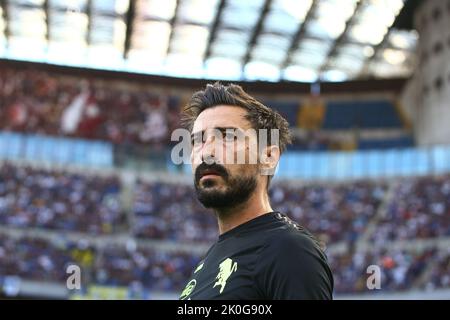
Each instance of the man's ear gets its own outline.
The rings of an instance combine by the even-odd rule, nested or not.
[[[276,168],[280,158],[281,154],[279,146],[275,145],[272,145],[265,147],[261,155],[260,161],[261,175],[274,175],[275,171]]]

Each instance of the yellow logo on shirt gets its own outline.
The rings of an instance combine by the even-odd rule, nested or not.
[[[216,277],[217,280],[214,285],[213,288],[217,286],[217,285],[221,287],[219,292],[222,293],[226,285],[228,279],[231,275],[231,274],[237,270],[237,262],[233,262],[232,259],[228,258],[221,263],[220,262],[219,268],[219,272],[217,276]]]
[[[182,292],[180,296],[180,299],[183,300],[187,298],[193,291],[196,285],[196,280],[194,279],[187,284],[185,288]]]
[[[203,267],[204,263],[199,264],[201,265],[197,265],[199,266],[195,269],[194,274],[201,270]]]

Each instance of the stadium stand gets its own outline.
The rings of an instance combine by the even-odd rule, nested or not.
[[[0,146],[0,157],[9,160],[0,165],[0,283],[9,284],[12,276],[23,280],[62,284],[66,278],[65,268],[73,262],[81,265],[85,276],[82,295],[93,288],[123,288],[129,297],[136,291],[142,291],[139,297],[150,298],[157,291],[176,299],[190,272],[207,248],[217,238],[217,223],[212,213],[202,207],[193,197],[194,191],[190,179],[167,179],[162,171],[157,177],[139,172],[137,166],[125,174],[123,170],[104,171],[117,163],[117,145],[127,154],[137,146],[148,146],[144,159],[157,154],[158,148],[167,148],[168,133],[178,126],[178,115],[183,97],[164,90],[130,84],[117,89],[117,81],[85,77],[81,78],[52,72],[9,68],[0,74]],[[383,266],[383,292],[448,289],[448,252],[440,244],[450,237],[449,176],[433,176],[430,169],[445,160],[444,150],[431,150],[427,159],[432,159],[424,171],[418,171],[411,159],[415,153],[392,150],[414,146],[414,141],[403,125],[393,104],[389,100],[315,101],[306,96],[304,104],[294,99],[269,99],[265,102],[288,118],[294,133],[294,144],[290,149],[289,170],[283,167],[282,178],[273,182],[270,193],[273,206],[306,227],[329,247],[327,252],[336,280],[335,295],[368,294],[364,282],[366,271],[363,266],[373,264]],[[329,166],[326,151],[356,148],[368,153],[355,154],[372,178],[353,181],[341,170],[343,181],[336,183],[325,180],[340,174]],[[374,149],[387,149],[385,161],[383,151],[378,152],[380,170],[395,152],[398,165],[411,161],[408,175],[429,174],[425,177],[382,180],[385,171],[371,171],[372,159]],[[301,159],[322,166],[323,181],[302,183],[290,177],[290,169],[299,167]],[[404,246],[401,241],[434,241],[432,245],[418,249]],[[70,164],[92,168],[94,174],[78,168],[73,169]],[[325,163],[330,175],[323,173]],[[394,249],[388,244],[399,244]],[[344,155],[335,154],[336,160]],[[301,124],[311,124],[306,129]]]
[[[364,230],[368,222],[375,214],[383,198],[386,186],[362,182],[353,184],[332,187],[323,185],[299,187],[286,184],[276,184],[271,188],[270,195],[274,207],[287,214],[294,220],[308,226],[312,232],[326,241],[334,243],[345,240],[354,242]],[[213,241],[217,236],[217,226],[213,214],[204,209],[192,196],[195,192],[192,186],[188,185],[155,183],[149,184],[139,182],[135,195],[134,206],[135,222],[135,232],[138,237],[146,237],[179,241],[194,240]]]
[[[217,236],[217,227],[213,214],[202,208],[192,198],[193,190],[188,180],[179,181],[134,174],[135,183],[123,183],[124,174],[93,176],[74,173],[72,169],[66,172],[60,169],[55,170],[32,168],[24,164],[2,164],[1,187],[2,220],[8,217],[13,220],[3,220],[0,226],[0,279],[7,280],[13,275],[23,279],[63,285],[67,275],[65,271],[68,265],[75,263],[81,266],[84,277],[83,290],[97,286],[101,288],[122,288],[129,295],[136,291],[140,292],[138,296],[150,298],[156,292],[170,293],[174,299],[184,285],[187,278],[208,246]],[[405,178],[401,180],[360,181],[330,184],[310,183],[301,184],[288,180],[275,181],[270,193],[273,206],[308,228],[328,245],[327,254],[335,276],[335,293],[337,297],[352,294],[368,294],[365,283],[367,276],[366,265],[379,265],[382,270],[382,292],[407,292],[414,289],[421,290],[447,289],[449,285],[449,267],[447,242],[449,238],[448,223],[450,212],[448,204],[449,177]],[[29,210],[27,217],[35,217],[26,224],[13,223],[15,215],[5,215],[5,206],[12,198],[11,190],[21,190],[18,203],[34,203],[50,192],[42,189],[42,185],[54,185],[63,192],[72,191],[73,197],[93,180],[100,189],[92,207],[98,206],[99,199],[110,191],[115,195],[114,208],[124,208],[128,217],[122,228],[113,228],[102,234],[96,210],[85,210],[76,224],[66,224],[64,215],[43,215],[44,211],[53,209],[45,201],[40,204],[41,211]],[[416,241],[433,240],[432,244],[410,247],[401,241],[409,239]],[[63,175],[66,184],[63,188],[57,183]],[[407,197],[415,197],[410,206],[401,206],[409,201]],[[430,214],[421,213],[422,208],[430,208]],[[17,209],[20,214],[26,214],[26,210]],[[26,172],[29,179],[20,179]],[[44,233],[30,230],[46,230]]]
[[[385,249],[368,252],[350,252],[340,255],[329,255],[330,263],[334,273],[335,285],[336,292],[343,293],[356,293],[367,292],[367,288],[366,284],[367,278],[367,266],[374,265],[379,266],[382,271],[380,287],[387,291],[400,291],[409,290],[418,285],[418,282],[425,271],[428,261],[436,256],[439,251],[435,248],[431,248],[423,251],[405,250],[391,250]]]
[[[16,238],[0,235],[0,260],[1,272],[0,277],[14,275],[30,280],[38,280],[44,282],[64,283],[67,277],[66,268],[71,264],[77,263],[83,267],[82,271],[86,280],[93,284],[108,286],[129,286],[138,284],[147,290],[174,291],[181,290],[190,274],[199,261],[199,257],[191,253],[181,252],[168,252],[143,248],[136,248],[110,244],[99,248],[85,241],[72,242],[62,239],[57,243],[52,243],[47,240],[31,237],[22,237]]]
[[[414,142],[412,136],[403,136],[398,138],[382,139],[360,139],[358,142],[358,149],[363,150],[388,149],[401,148],[410,148],[414,146]]]
[[[448,249],[447,250],[443,250],[437,254],[437,259],[435,264],[431,268],[430,273],[427,278],[424,282],[425,289],[430,290],[442,288],[450,288],[450,276],[449,272],[450,268],[450,253]]]
[[[117,83],[111,87],[109,82],[104,83],[101,79],[82,79],[64,76],[43,71],[10,69],[5,68],[0,75],[0,127],[4,130],[10,130],[26,133],[38,133],[50,135],[61,135],[91,139],[107,140],[116,143],[133,143],[157,145],[169,140],[169,134],[177,125],[179,110],[178,98],[136,86],[126,90],[117,88]]]
[[[7,163],[0,166],[0,224],[14,227],[29,228],[33,227],[50,229],[85,232],[95,234],[111,233],[115,230],[119,230],[124,223],[125,216],[119,201],[120,187],[120,181],[114,176],[107,177],[89,176],[64,172],[41,170],[28,167],[18,167]]]
[[[166,141],[170,141],[170,133],[179,126],[179,113],[184,97],[180,94],[176,94],[149,86],[127,84],[125,88],[120,81],[88,77],[79,78],[53,72],[23,68],[3,67],[3,71],[0,75],[0,128],[5,131],[73,137],[108,141],[118,145],[144,145],[156,148],[167,147]],[[318,151],[348,149],[334,134],[320,134],[320,130],[346,130],[354,135],[356,128],[365,130],[378,129],[405,129],[393,103],[387,100],[375,101],[329,101],[324,105],[311,103],[311,97],[306,97],[304,106],[300,100],[272,99],[263,100],[266,104],[279,112],[286,118],[295,132],[297,128],[306,130],[306,136],[302,138],[297,133],[290,150],[314,150]],[[375,148],[405,148],[413,145],[413,140],[409,135],[404,138],[383,138],[376,140],[362,140],[355,146],[360,149]]]
[[[194,190],[192,186],[176,184],[169,184],[160,182],[150,183],[146,183],[142,181],[137,181],[133,202],[134,224],[134,233],[138,237],[161,239],[176,241],[205,241],[210,243],[217,238],[217,223],[213,215],[201,206],[201,204],[193,198]]]
[[[382,242],[387,240],[399,240],[422,239],[450,236],[450,176],[444,175],[437,177],[425,177],[406,180],[399,183],[394,192],[394,196],[387,206],[385,214],[378,224],[377,228],[371,236],[371,239],[376,242]]]
[[[360,128],[401,128],[402,124],[399,117],[396,113],[394,106],[388,101],[344,101],[342,102],[331,102],[327,103],[323,126],[324,129],[337,129]]]
[[[179,112],[193,92],[218,79],[237,81],[252,95],[287,118],[294,140],[282,157],[269,192],[271,205],[311,231],[326,247],[326,254],[334,275],[334,298],[367,299],[450,299],[450,75],[449,62],[450,1],[435,0],[345,1],[231,1],[50,1],[0,0],[0,298],[119,299],[177,299],[192,271],[218,236],[217,219],[195,199],[190,166],[175,164],[170,157],[172,132],[180,126]],[[82,274],[82,289],[67,288],[68,266],[80,266]],[[380,288],[372,290],[367,284],[370,266],[381,270]]]

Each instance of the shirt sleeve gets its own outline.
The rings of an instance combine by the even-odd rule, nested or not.
[[[261,251],[256,265],[255,280],[257,287],[264,299],[277,300],[331,300],[333,289],[333,279],[331,271],[328,265],[324,254],[310,237],[302,233],[292,232],[286,232],[285,234],[278,236],[274,239],[270,240]]]

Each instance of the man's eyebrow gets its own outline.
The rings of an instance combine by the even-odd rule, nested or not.
[[[228,130],[234,130],[242,132],[243,130],[237,127],[229,126],[231,127],[217,127],[213,128],[213,130],[217,130],[223,133],[227,131]],[[205,130],[200,130],[202,131],[198,131],[191,134],[191,139],[193,139],[199,136],[204,134]]]
[[[222,132],[227,132],[225,131],[230,130],[243,131],[240,128],[236,127],[217,127],[213,129],[216,129]]]

